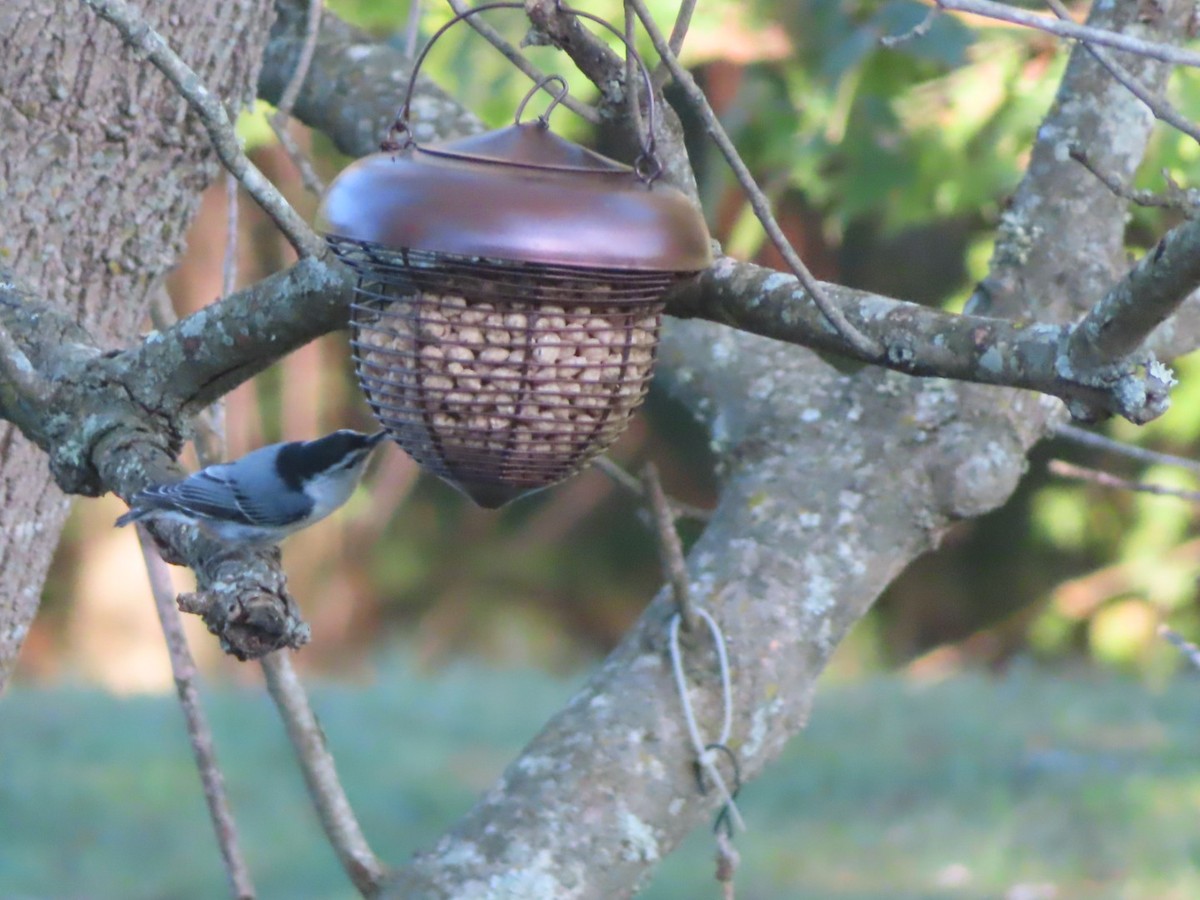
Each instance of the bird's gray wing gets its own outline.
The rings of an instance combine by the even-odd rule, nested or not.
[[[274,515],[268,516],[261,501],[247,495],[227,475],[228,466],[216,465],[198,472],[178,482],[157,486],[141,492],[134,499],[134,507],[147,510],[168,510],[211,519],[252,526],[287,524],[301,517],[305,511],[304,502],[288,504],[285,495],[277,494],[269,498]]]

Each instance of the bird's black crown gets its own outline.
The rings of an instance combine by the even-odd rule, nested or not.
[[[291,488],[299,490],[313,477],[342,463],[346,469],[355,464],[381,440],[385,433],[365,434],[344,428],[321,438],[305,442],[295,442],[284,445],[279,452],[276,463],[277,472],[283,481]]]

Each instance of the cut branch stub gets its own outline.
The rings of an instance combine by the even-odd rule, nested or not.
[[[493,508],[574,474],[617,439],[644,396],[653,368],[664,293],[677,281],[711,264],[710,242],[703,219],[681,192],[653,181],[652,167],[635,170],[556,137],[540,120],[445,144],[367,157],[343,171],[324,199],[319,222],[333,248],[358,274],[351,336],[360,384],[379,421],[418,462],[484,506]]]

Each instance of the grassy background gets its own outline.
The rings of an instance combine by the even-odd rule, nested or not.
[[[747,787],[741,805],[751,830],[735,840],[743,861],[737,877],[738,899],[986,897],[1188,898],[1200,896],[1200,770],[1196,758],[1200,687],[1192,677],[1155,689],[1120,679],[1064,675],[1019,666],[1000,679],[970,674],[932,685],[885,677],[824,688],[807,731],[765,777]],[[0,701],[0,897],[203,898],[225,895],[224,881],[177,707],[169,697],[119,698],[92,690],[17,688]],[[389,662],[370,685],[317,685],[314,701],[372,845],[394,862],[426,844],[467,808],[551,711],[567,699],[574,685],[539,673],[461,666],[430,677]],[[320,834],[275,713],[261,692],[225,688],[206,697],[246,850],[262,898],[340,898],[353,896]],[[714,898],[711,837],[701,831],[662,864],[644,898]]]

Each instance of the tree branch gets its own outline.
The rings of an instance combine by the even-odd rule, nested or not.
[[[524,55],[478,14],[465,19],[467,24],[486,40],[514,66],[534,82],[542,82],[547,75],[533,65]],[[597,110],[568,94],[563,100],[563,105],[590,123],[597,124],[601,121]],[[460,15],[473,8],[461,0],[447,0],[451,8],[456,14]]]
[[[605,43],[590,32],[580,18],[560,6],[558,0],[525,0],[525,9],[531,23],[552,43],[568,54],[578,67],[598,88],[610,116],[619,115],[624,106],[624,64],[622,58],[613,52]]]
[[[700,88],[679,62],[641,0],[628,0],[647,31],[662,61],[672,73],[675,81],[704,122],[706,130],[728,163],[766,233],[798,279],[804,286],[808,296],[839,335],[858,357],[876,358],[883,348],[859,331],[825,295],[824,291],[790,243],[775,219],[770,203],[757,185]]]
[[[398,49],[377,40],[328,13],[323,18],[312,61],[292,111],[296,118],[328,135],[342,153],[356,157],[378,151],[381,140],[394,118],[410,74],[412,60]],[[276,16],[259,75],[258,94],[263,99],[278,104],[305,45],[307,0],[276,0]],[[421,141],[470,135],[483,130],[479,119],[423,77],[418,79],[412,103],[413,136]]]
[[[1067,351],[1067,371],[1098,369],[1120,361],[1137,351],[1149,334],[1178,309],[1200,284],[1200,220],[1192,219],[1169,231],[1085,317],[1072,332]]]
[[[100,415],[86,414],[79,398],[65,399],[55,408],[77,410],[76,418],[24,415],[22,429],[49,450],[58,481],[68,491],[91,494],[114,488],[124,496],[172,474],[168,450],[147,434],[157,432],[178,436],[177,418],[193,413],[290,350],[344,322],[349,283],[343,270],[307,259],[291,269],[185,319],[166,332],[153,335],[130,353],[100,360],[94,350],[79,355],[80,340],[58,343],[26,353],[39,370],[39,355],[48,357],[58,385],[94,384],[86,408],[102,397],[108,405]],[[1065,376],[1054,371],[1063,334],[1057,326],[1032,326],[1017,333],[1008,322],[953,317],[835,288],[835,294],[855,304],[862,329],[876,332],[888,347],[887,364],[904,371],[1040,389],[1141,420],[1152,414],[1161,400],[1161,373],[1109,372],[1107,380],[1073,369]],[[172,558],[198,566],[203,590],[217,588],[217,601],[196,603],[233,651],[251,657],[279,645],[298,646],[308,637],[276,567],[268,561],[255,577],[241,578],[199,558],[215,548],[177,542]],[[805,304],[796,302],[796,285],[787,276],[721,263],[672,301],[671,311],[682,316],[702,315],[749,330],[817,347],[828,347],[828,325],[805,320]],[[1179,249],[1138,270],[1160,276],[1159,268],[1185,258],[1186,243],[1181,235]],[[247,587],[249,609],[236,599],[236,584]],[[119,451],[111,458],[99,449],[101,437]],[[120,453],[133,446],[140,449],[126,465]],[[75,362],[64,370],[64,353],[73,347]],[[74,425],[80,421],[89,423],[82,434]],[[321,36],[338,31],[334,23]],[[251,633],[236,636],[249,623]]]
[[[241,183],[287,238],[300,256],[324,257],[328,251],[324,243],[242,151],[232,124],[220,99],[210,92],[199,77],[141,17],[137,12],[122,0],[81,0],[102,18],[114,26],[131,46],[145,53],[147,58],[176,88],[202,122],[222,163]]]
[[[320,30],[323,0],[309,0],[303,44],[295,68],[280,98],[276,111],[269,120],[272,129],[288,157],[296,167],[306,188],[318,198],[324,193],[325,187],[307,157],[303,154],[288,130],[288,120],[313,58]]]
[[[626,83],[626,62],[586,28],[580,18],[560,6],[557,0],[525,0],[526,10],[531,22],[548,40],[568,54],[578,67],[599,89],[603,100],[601,111],[607,122],[618,129],[624,138],[632,137],[640,145],[644,136],[636,130],[638,123],[626,115],[630,106],[626,95],[636,96],[639,89]],[[658,114],[652,138],[662,165],[662,179],[688,194],[699,205],[695,176],[686,153],[682,127],[675,113],[656,89],[654,98]]]
[[[1125,479],[1107,472],[1081,466],[1061,460],[1053,459],[1046,466],[1051,474],[1067,479],[1082,481],[1114,489],[1146,493],[1162,496],[1170,496],[1192,503],[1200,503],[1200,491],[1189,490],[1168,485]]]
[[[1109,54],[1095,46],[1090,42],[1083,42],[1086,49],[1111,75],[1144,103],[1159,120],[1171,125],[1200,144],[1200,129],[1183,115],[1162,96],[1148,90]],[[1071,21],[1069,10],[1060,0],[1047,0],[1047,4],[1061,21]]]
[[[823,288],[856,328],[886,349],[882,361],[873,354],[851,356],[907,374],[1034,390],[1073,402],[1084,417],[1115,413],[1136,422],[1148,421],[1166,411],[1171,377],[1160,366],[1100,363],[1090,367],[1073,364],[1068,351],[1075,329],[1068,325],[1028,324],[1001,319],[955,314],[826,283]],[[703,318],[753,333],[829,352],[846,354],[846,345],[814,307],[806,302],[804,290],[795,278],[776,271],[722,257],[713,267],[669,296],[668,312],[680,318]],[[1110,295],[1124,295],[1126,281],[1122,281]],[[1129,279],[1143,280],[1136,268]],[[1103,306],[1116,302],[1105,298]]]
[[[51,308],[36,304],[26,295],[0,290],[0,322],[45,382],[54,386],[51,403],[9,406],[10,389],[0,375],[0,413],[48,453],[51,472],[65,492],[95,496],[110,490],[125,498],[150,485],[176,479],[181,474],[173,459],[183,443],[176,408],[160,402],[172,376],[161,370],[126,368],[136,354],[102,355],[72,320]],[[308,641],[309,631],[289,593],[275,553],[244,551],[231,555],[228,548],[185,526],[162,523],[151,526],[165,560],[195,569],[199,592],[180,599],[188,611],[200,614],[227,651],[245,660],[284,646],[299,647]],[[189,347],[185,321],[176,326],[182,354]],[[323,266],[313,259],[306,265]]]
[[[234,896],[242,900],[255,897],[254,885],[240,847],[236,825],[225,788],[224,778],[217,760],[211,731],[195,684],[196,668],[187,643],[169,574],[164,563],[155,550],[148,532],[137,526],[139,539],[156,608],[164,634],[178,696],[217,841]]]
[[[189,418],[218,398],[314,338],[347,326],[353,286],[352,275],[342,265],[309,258],[189,315],[165,331],[152,334],[139,345],[105,363],[140,401],[172,418]]]
[[[1200,460],[1151,450],[1112,439],[1102,434],[1071,425],[1062,425],[1056,431],[1056,436],[1082,445],[1117,454],[1142,462],[1154,465],[1169,465],[1187,469],[1200,475]]]
[[[668,42],[671,52],[677,57],[681,51],[696,7],[696,0],[681,0]],[[670,71],[660,59],[660,63],[653,73],[653,82],[656,90],[661,89],[670,76]]]
[[[1145,40],[1131,35],[1055,19],[992,0],[934,0],[937,6],[944,10],[970,13],[1043,31],[1062,38],[1073,39],[1111,47],[1163,62],[1192,67],[1200,67],[1200,54],[1170,44]]]
[[[733,657],[739,706],[735,712],[736,749],[746,779],[754,777],[803,726],[817,677],[842,637],[896,573],[933,544],[950,521],[995,507],[1008,497],[1022,473],[1025,452],[1038,438],[1049,414],[1036,398],[915,383],[872,367],[845,379],[791,346],[684,321],[669,329],[663,343],[664,378],[708,425],[725,477],[720,508],[689,558],[690,589],[721,622]],[[574,700],[556,716],[463,822],[390,884],[396,896],[463,896],[463,885],[507,891],[511,896],[623,896],[721,800],[697,793],[688,763],[693,756],[681,723],[664,647],[664,626],[673,610],[664,593]],[[1017,315],[1039,305],[1050,315],[1066,315],[1074,298],[1103,294],[1121,253],[1122,208],[1105,206],[1091,184],[1076,182],[1056,150],[1065,134],[1111,149],[1115,171],[1131,171],[1147,134],[1126,95],[1111,98],[1076,53],[1063,88],[1073,100],[1057,104],[1040,131],[1030,171],[1003,226],[987,294],[1003,314]],[[95,474],[93,488],[135,489],[148,481],[152,466],[166,466],[175,422],[134,399],[127,381],[105,377],[148,352],[201,358],[194,371],[228,384],[253,365],[224,319],[238,303],[230,301],[201,319],[190,318],[117,360],[94,361],[94,347],[83,353],[73,389],[87,395],[43,422],[56,458]],[[186,406],[204,393],[199,379],[158,377],[174,405]],[[197,342],[215,336],[235,346],[236,368],[225,371]],[[281,341],[262,333],[249,342],[277,352],[311,325],[302,322]],[[1092,14],[1099,21],[1134,16],[1127,5],[1097,5]],[[272,299],[254,325],[296,318]],[[21,346],[35,368],[59,358],[45,349]],[[705,716],[718,707],[714,692],[697,690],[695,700]],[[345,283],[318,264],[307,275]],[[794,281],[776,273],[779,290],[795,291]],[[256,562],[236,559],[237,573]]]
[[[368,845],[340,781],[332,755],[327,748],[324,734],[286,650],[265,656],[261,662],[269,692],[280,712],[300,763],[304,778],[322,826],[344,869],[358,890],[365,896],[374,896],[386,871]]]

